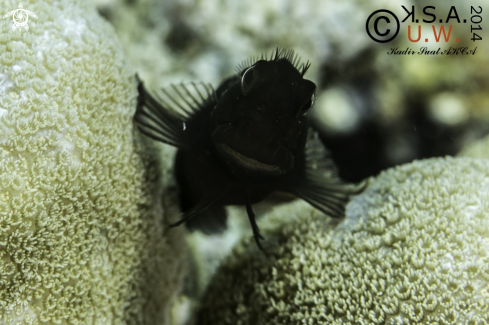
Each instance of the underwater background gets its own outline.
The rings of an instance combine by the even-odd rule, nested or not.
[[[421,1],[315,1],[306,1],[299,4],[288,1],[242,1],[235,3],[220,1],[146,1],[142,0],[120,1],[101,0],[95,2],[100,13],[112,24],[141,79],[151,87],[164,87],[172,83],[200,81],[217,85],[222,79],[233,74],[236,66],[250,57],[270,53],[277,47],[294,49],[304,61],[309,60],[313,64],[307,76],[318,85],[317,98],[314,109],[313,123],[321,132],[323,141],[331,151],[344,179],[355,182],[377,174],[381,170],[417,159],[456,154],[465,145],[488,134],[487,58],[485,54],[488,44],[485,40],[471,41],[470,24],[457,23],[455,17],[450,41],[432,39],[424,43],[425,35],[432,35],[430,23],[423,24],[423,39],[417,42],[408,41],[407,25],[411,17],[401,24],[400,34],[389,43],[377,43],[368,37],[365,27],[366,18],[377,9],[389,9],[402,19],[408,15],[402,6],[410,10],[415,5],[415,18],[432,19],[421,11],[426,6],[434,6],[436,10],[428,9],[444,19],[450,14],[450,7],[454,5],[460,18],[469,17],[470,6],[477,8],[482,2],[466,3],[462,1],[450,1],[433,4]],[[477,49],[477,55],[389,55],[391,49],[419,51],[423,46],[431,50],[469,47]],[[413,23],[412,38],[416,39],[418,24]],[[483,19],[481,35],[485,32]],[[435,23],[437,33],[441,24]]]

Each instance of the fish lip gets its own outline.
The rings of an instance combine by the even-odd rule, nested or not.
[[[280,167],[276,165],[272,165],[257,161],[257,160],[246,156],[236,151],[230,147],[223,143],[221,143],[216,146],[221,152],[226,154],[227,157],[230,157],[242,167],[253,170],[276,176],[284,174],[284,171]]]

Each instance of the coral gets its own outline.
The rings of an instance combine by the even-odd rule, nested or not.
[[[262,229],[269,243],[267,255],[260,253],[250,239],[242,241],[233,251],[216,273],[204,297],[199,317],[199,324],[482,324],[489,322],[489,161],[481,159],[447,157],[414,162],[385,171],[371,180],[366,191],[352,200],[347,207],[346,218],[340,221],[324,217],[301,202],[278,208],[262,222]]]
[[[482,158],[489,159],[489,136],[487,136],[483,138],[473,142],[463,148],[458,154],[458,156],[467,157],[478,158]]]
[[[0,324],[164,324],[170,302],[180,285],[184,246],[182,230],[166,231],[167,216],[174,208],[162,186],[168,182],[169,166],[160,171],[158,150],[140,138],[133,124],[137,92],[134,72],[127,62],[112,27],[99,16],[90,1],[23,1],[24,8],[37,15],[38,19],[30,18],[28,31],[12,30],[12,20],[0,20],[0,294]],[[15,9],[18,3],[1,1],[1,9]]]

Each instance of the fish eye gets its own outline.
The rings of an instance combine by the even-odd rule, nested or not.
[[[249,68],[244,72],[244,73],[241,80],[241,89],[242,93],[246,96],[251,90],[253,86],[256,82],[258,73],[257,72],[254,66],[253,66]]]
[[[305,116],[310,110],[314,104],[315,100],[315,93],[313,93],[310,99],[304,106],[302,109],[302,115]]]

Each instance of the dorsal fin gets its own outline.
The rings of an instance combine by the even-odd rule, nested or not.
[[[138,123],[140,131],[146,135],[156,140],[163,142],[181,149],[190,149],[195,133],[193,129],[199,127],[196,123],[198,119],[194,118],[199,114],[210,114],[210,112],[217,102],[215,92],[211,85],[202,83],[196,83],[173,85],[153,93],[148,92],[141,81],[138,86],[139,95],[137,108],[135,119]]]
[[[311,128],[308,129],[308,137],[305,149],[303,160],[296,183],[292,187],[291,192],[295,194],[326,214],[332,217],[340,217],[344,216],[345,207],[349,200],[349,197],[362,191],[367,183],[363,182],[356,184],[349,184],[344,182],[339,178],[337,169],[328,150],[324,146],[320,140],[317,133]]]

